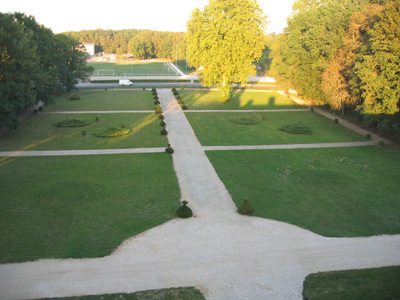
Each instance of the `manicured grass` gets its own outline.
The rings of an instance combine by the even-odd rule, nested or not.
[[[158,300],[188,300],[186,299],[195,300],[203,300],[205,299],[199,290],[192,287],[187,288],[175,288],[138,292],[130,294],[111,294],[91,296],[70,297],[64,298],[50,298],[53,300],[99,300],[97,299],[106,300]]]
[[[379,299],[377,300],[396,299],[400,299],[400,266],[390,267],[374,269],[358,270],[330,272],[319,273],[309,275],[306,279],[304,286],[303,296],[311,300],[315,299],[328,300],[338,300],[336,299],[350,300]]]
[[[232,196],[238,208],[242,203],[244,198],[248,198],[255,211],[253,215],[287,222],[310,230],[318,234],[330,237],[350,237],[400,233],[400,204],[399,200],[400,188],[399,182],[400,174],[400,153],[398,149],[374,147],[356,147],[348,148],[278,150],[224,151],[207,151],[207,155]]]
[[[220,92],[213,90],[184,90],[182,91],[178,91],[182,99],[189,110],[215,110],[238,109],[248,110],[261,109],[292,109],[305,108],[290,100],[286,97],[271,91],[234,91],[230,100],[225,102],[220,101],[219,98]]]
[[[153,113],[122,113],[118,114],[41,114],[33,115],[23,121],[18,129],[10,131],[4,135],[0,136],[0,151],[23,150],[70,150],[132,148],[149,147],[163,147],[168,145],[167,138],[159,133],[162,128],[157,114]],[[125,124],[125,129],[130,129],[130,133],[126,136],[121,137],[105,138],[96,137],[91,134],[100,128],[121,127],[122,123]],[[55,126],[55,123],[69,118],[90,119],[94,120],[96,117],[100,118],[98,122],[95,121],[89,125],[84,127],[60,128]],[[82,135],[82,130],[86,130],[86,136]]]
[[[176,76],[177,74],[170,68],[164,65],[164,62],[152,62],[136,63],[132,63],[126,62],[128,63],[87,63],[95,69],[93,75],[98,75],[98,69],[100,71],[100,75],[110,75],[113,74],[105,71],[101,71],[100,69],[113,69],[116,76],[129,76],[133,75],[140,76],[155,76],[159,75],[168,76]]]
[[[51,104],[43,108],[43,111],[88,111],[92,110],[99,111],[128,110],[154,110],[154,102],[152,94],[150,90],[116,90],[111,89],[106,91],[103,89],[101,90],[87,90],[75,91],[71,93],[65,93],[55,99],[55,104]],[[81,100],[69,100],[69,97],[73,94],[78,94],[81,98]]]
[[[164,153],[151,154],[130,154],[54,157],[3,158],[0,162],[0,263],[28,261],[44,258],[67,258],[100,257],[110,254],[124,240],[172,219],[179,204],[180,192],[172,164],[172,157]]]
[[[241,113],[215,112],[204,113],[186,112],[186,116],[189,121],[202,145],[258,145],[281,144],[314,143],[343,142],[347,142],[364,140],[364,137],[349,130],[314,112],[304,111],[306,112],[245,112]],[[278,130],[282,126],[298,123],[299,121],[313,130],[313,134],[291,134]],[[236,124],[230,121],[241,118],[254,119],[260,121],[257,125],[246,125]],[[265,115],[265,120],[262,119]]]

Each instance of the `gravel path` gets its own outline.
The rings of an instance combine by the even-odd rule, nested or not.
[[[266,219],[238,215],[229,194],[213,169],[182,111],[169,90],[159,89],[159,96],[163,107],[169,140],[175,151],[173,158],[182,193],[182,199],[187,200],[197,216],[187,220],[175,219],[127,240],[111,255],[103,258],[89,259],[42,260],[34,262],[0,265],[0,299],[30,299],[46,297],[58,297],[125,292],[184,286],[194,286],[200,289],[207,299],[215,300],[256,299],[302,299],[303,281],[308,274],[323,271],[355,269],[400,265],[400,235],[362,238],[326,238],[292,225]]]

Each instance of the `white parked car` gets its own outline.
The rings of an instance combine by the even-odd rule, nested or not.
[[[127,85],[129,86],[133,84],[130,80],[124,79],[120,79],[119,81],[119,85]]]

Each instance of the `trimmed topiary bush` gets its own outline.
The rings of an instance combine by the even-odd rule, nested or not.
[[[179,100],[178,102],[180,105],[184,105],[185,104],[183,100]]]
[[[129,129],[121,128],[117,128],[111,127],[113,128],[100,128],[93,132],[93,135],[97,137],[101,137],[105,138],[110,137],[119,137],[128,135],[130,131]]]
[[[56,127],[81,127],[89,125],[93,122],[92,120],[80,119],[74,118],[70,118],[72,119],[67,119],[60,121],[56,123],[55,124]]]
[[[80,96],[78,94],[74,94],[70,96],[69,99],[70,100],[81,100]]]
[[[165,127],[166,125],[167,124],[163,121],[161,121],[160,124],[160,126]]]
[[[174,151],[170,144],[168,144],[168,146],[165,150],[166,153],[173,154],[174,152]]]
[[[156,105],[160,104],[160,101],[156,100],[157,101],[154,101],[155,106]]]
[[[282,126],[279,130],[292,134],[311,134],[312,132],[312,130],[308,127],[305,125],[301,124],[301,122],[299,122],[295,124]]]
[[[187,206],[188,202],[184,200],[183,202],[182,200],[182,205],[178,208],[176,212],[178,217],[181,218],[189,218],[193,216],[193,213],[191,209]]]
[[[157,113],[161,114],[162,112],[162,107],[159,105],[157,105],[155,109],[155,113]]]
[[[240,214],[247,215],[251,214],[254,210],[252,206],[248,203],[248,199],[246,198],[244,198],[243,201],[244,201],[242,205],[238,208],[238,211]]]
[[[166,129],[164,127],[160,132],[161,135],[167,135],[168,133]]]
[[[158,117],[159,119],[164,120],[164,118],[163,114],[160,114]]]
[[[182,106],[181,104],[181,108],[184,110],[187,110],[187,106],[184,104]]]

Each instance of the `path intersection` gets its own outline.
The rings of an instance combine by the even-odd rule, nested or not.
[[[239,216],[229,193],[219,178],[204,151],[212,148],[201,146],[183,112],[169,89],[159,89],[158,91],[167,126],[169,143],[174,147],[173,162],[181,191],[182,200],[187,200],[196,217],[184,220],[176,219],[124,241],[119,248],[110,255],[102,258],[86,259],[48,259],[24,263],[0,265],[0,295],[2,299],[28,299],[133,292],[154,289],[193,286],[199,289],[207,299],[223,300],[248,299],[302,299],[303,282],[308,274],[326,271],[371,268],[400,265],[400,235],[359,238],[327,238],[287,223],[254,217]],[[370,141],[361,145],[371,145]],[[160,148],[153,148],[157,153]]]

